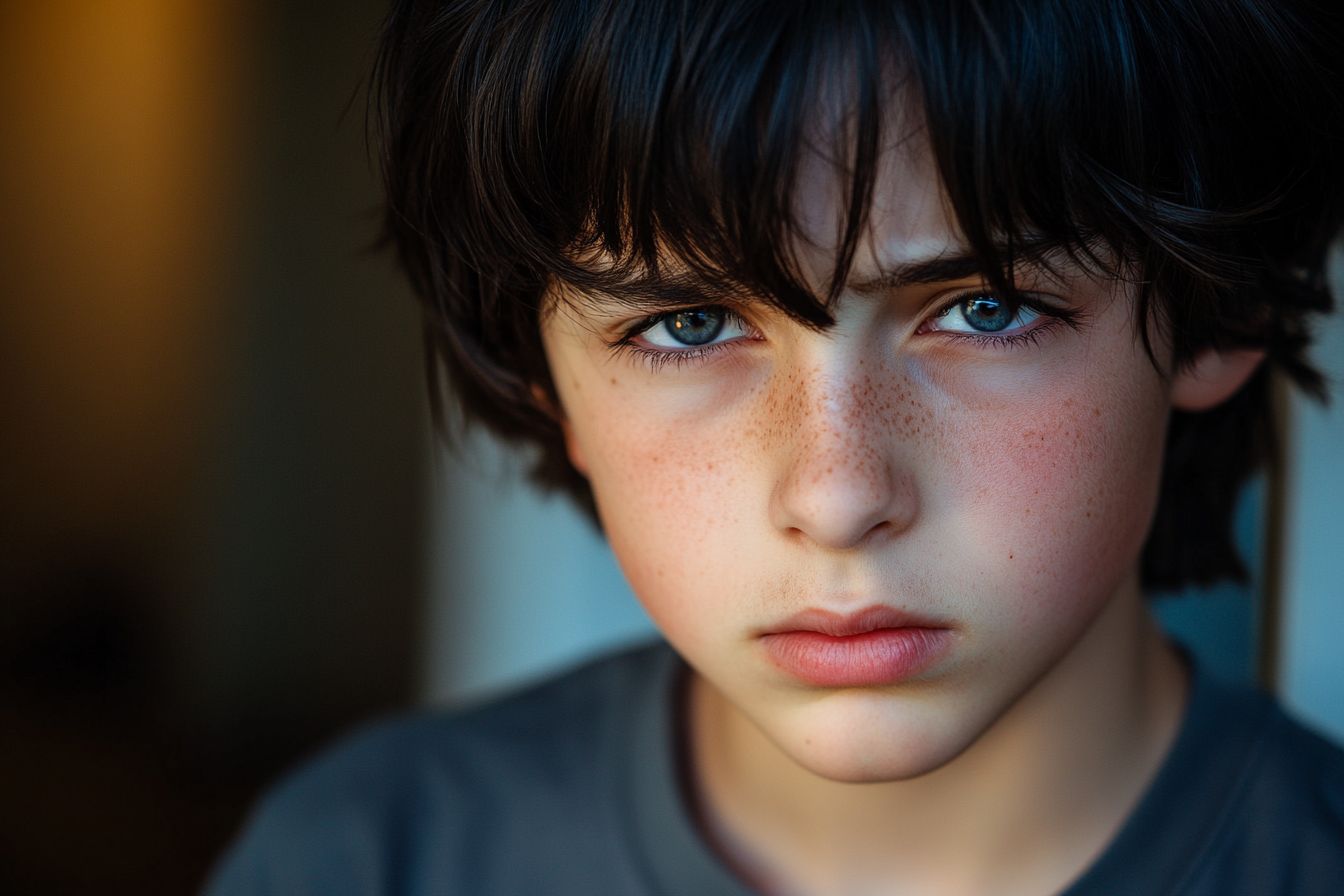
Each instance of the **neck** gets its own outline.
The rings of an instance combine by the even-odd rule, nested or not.
[[[1177,732],[1183,712],[1187,681],[1180,661],[1152,621],[1135,580],[1126,585],[1070,651],[960,756],[933,772],[911,780],[870,784],[837,783],[814,774],[790,759],[712,685],[697,676],[691,681],[689,697],[690,755],[702,829],[722,858],[753,886],[772,896],[847,896],[869,892],[936,894],[940,896],[990,892],[1007,896],[1057,893],[1095,861],[1117,832],[1156,773]]]

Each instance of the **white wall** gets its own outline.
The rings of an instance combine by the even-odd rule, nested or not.
[[[606,543],[562,496],[542,497],[523,481],[524,459],[479,434],[471,438],[464,452],[444,456],[437,470],[429,623],[426,631],[424,696],[430,701],[458,703],[497,693],[605,650],[654,637],[653,625],[631,594]]]
[[[1291,409],[1292,429],[1288,458],[1287,524],[1285,534],[1284,607],[1281,679],[1281,696],[1299,717],[1344,742],[1344,315],[1338,313],[1321,325],[1313,357],[1330,379],[1332,402],[1325,408],[1295,396]],[[1344,296],[1344,253],[1335,252],[1334,279],[1336,296]]]

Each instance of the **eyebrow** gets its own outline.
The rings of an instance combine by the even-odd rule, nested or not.
[[[871,294],[910,286],[961,280],[985,275],[984,267],[974,255],[968,252],[957,252],[890,266],[875,277],[847,283],[847,288],[859,294]],[[996,250],[1003,256],[1016,256],[1019,264],[1026,268],[1036,266],[1059,251],[1061,246],[1058,240],[1045,237],[1029,237],[1019,241],[1014,247],[998,243]]]
[[[984,276],[984,267],[972,253],[961,251],[888,266],[875,277],[847,281],[846,289],[862,295],[871,295],[911,286],[949,282]],[[592,291],[611,302],[632,307],[676,307],[700,300],[723,289],[686,272],[680,272],[671,276],[631,278],[613,287],[597,288]],[[1047,255],[1058,246],[1055,241],[1044,239],[1028,240],[1020,242],[1015,251],[1028,266],[1033,256]]]
[[[849,281],[847,288],[859,294],[870,294],[915,285],[919,285],[966,279],[983,273],[983,266],[974,256],[964,253],[950,255],[942,255],[927,260],[908,262],[889,267],[876,277]]]
[[[959,253],[894,265],[875,277],[849,281],[847,288],[861,294],[872,294],[908,286],[966,279],[980,274],[983,266],[969,253]],[[637,277],[623,282],[618,287],[598,290],[606,299],[629,305],[681,305],[715,291],[712,287],[692,275],[680,274],[657,278]]]
[[[719,290],[707,281],[688,273],[679,273],[671,276],[637,276],[610,286],[594,286],[589,288],[589,294],[599,296],[606,301],[633,308],[656,307],[679,307],[700,302]]]

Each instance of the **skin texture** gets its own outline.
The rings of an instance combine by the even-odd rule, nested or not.
[[[1137,559],[1155,508],[1166,423],[1172,406],[1207,408],[1233,393],[1261,360],[1255,352],[1202,356],[1187,370],[1163,372],[1146,356],[1138,337],[1129,287],[1073,267],[1019,271],[1017,286],[1071,321],[1044,313],[992,339],[962,331],[948,301],[983,287],[979,278],[915,283],[883,281],[903,264],[965,252],[922,143],[913,138],[890,150],[882,168],[870,231],[828,330],[813,330],[756,301],[706,296],[738,317],[708,351],[677,348],[657,326],[614,347],[654,311],[559,292],[542,326],[574,464],[591,480],[606,534],[633,589],[661,630],[690,664],[689,743],[701,827],[725,861],[762,893],[1056,893],[1097,857],[1151,780],[1180,723],[1185,672],[1148,617],[1137,583]],[[863,687],[818,687],[774,664],[762,638],[803,610],[853,613],[876,605],[909,613],[950,633],[946,647],[913,677]],[[805,225],[798,256],[819,288],[829,275],[838,209],[832,167],[818,155],[800,181],[796,200]]]

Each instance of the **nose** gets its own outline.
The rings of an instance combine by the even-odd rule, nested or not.
[[[781,466],[771,504],[772,521],[780,530],[804,537],[829,550],[851,550],[875,539],[900,534],[913,524],[919,504],[913,474],[899,461],[906,448],[888,421],[894,417],[893,403],[900,399],[895,390],[879,388],[867,375],[851,371],[807,376],[793,382],[793,393],[776,405],[787,410],[778,421],[781,431]]]

